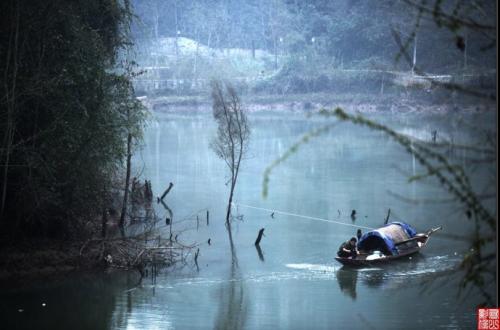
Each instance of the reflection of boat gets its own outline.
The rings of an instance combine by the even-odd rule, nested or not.
[[[367,232],[362,236],[356,246],[360,252],[354,259],[348,258],[336,257],[335,259],[344,265],[355,266],[370,266],[385,263],[419,252],[427,243],[431,235],[436,231],[441,229],[441,227],[434,228],[429,230],[425,233],[417,233],[412,227],[405,223],[399,222],[392,222],[383,227]]]
[[[336,273],[336,276],[339,284],[340,290],[346,295],[350,297],[355,300],[357,296],[356,291],[357,280],[358,276],[358,270],[340,268]]]

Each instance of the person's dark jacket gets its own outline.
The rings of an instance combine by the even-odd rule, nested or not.
[[[344,258],[353,257],[353,259],[356,255],[356,247],[355,245],[351,245],[350,241],[349,241],[342,243],[337,253],[338,256]],[[345,249],[350,251],[351,252],[347,252],[343,250]]]

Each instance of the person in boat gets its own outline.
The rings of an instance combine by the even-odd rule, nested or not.
[[[359,253],[356,247],[357,238],[353,237],[348,241],[343,243],[342,244],[339,248],[337,255],[342,258],[350,258],[355,259],[358,254]]]

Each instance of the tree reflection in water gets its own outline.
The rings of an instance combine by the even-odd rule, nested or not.
[[[214,329],[240,329],[244,328],[247,316],[246,298],[244,294],[244,284],[239,269],[236,251],[233,241],[230,222],[227,227],[230,245],[231,256],[232,260],[230,268],[230,275],[227,282],[223,282],[221,287],[219,300],[220,302],[217,316],[214,325]]]

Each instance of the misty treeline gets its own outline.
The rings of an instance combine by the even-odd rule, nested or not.
[[[380,90],[381,71],[392,70],[412,72],[416,64],[424,72],[435,74],[477,74],[496,67],[495,37],[496,31],[495,1],[435,1],[386,0],[372,1],[344,0],[313,0],[309,1],[281,0],[133,0],[133,6],[138,18],[132,29],[138,48],[145,56],[141,56],[140,63],[145,66],[161,65],[179,71],[178,67],[185,64],[177,56],[174,65],[165,58],[160,58],[158,47],[161,40],[187,38],[196,42],[196,55],[191,59],[184,72],[172,72],[169,77],[176,75],[186,79],[199,76],[200,69],[190,70],[204,65],[199,47],[207,47],[212,50],[243,49],[255,58],[256,49],[264,51],[268,56],[262,56],[264,63],[258,67],[245,62],[234,69],[234,75],[273,75],[267,82],[255,87],[255,91],[292,92],[331,90],[349,92],[356,88],[366,90]],[[402,46],[410,51],[410,61],[394,61]],[[205,66],[212,67],[218,65],[213,60]],[[219,72],[228,74],[227,65]],[[446,14],[440,16],[436,9]],[[433,19],[433,15],[438,16],[440,20]],[[355,72],[348,72],[344,70],[360,70]],[[468,18],[464,25],[463,16]]]
[[[0,238],[16,238],[26,236],[57,237],[71,237],[82,234],[94,224],[100,223],[101,216],[124,191],[124,162],[134,143],[140,136],[145,111],[134,97],[130,79],[134,74],[134,64],[127,60],[127,48],[130,44],[128,33],[132,16],[131,8],[128,1],[97,0],[53,1],[5,0],[0,3],[0,77],[1,81],[0,102]]]

